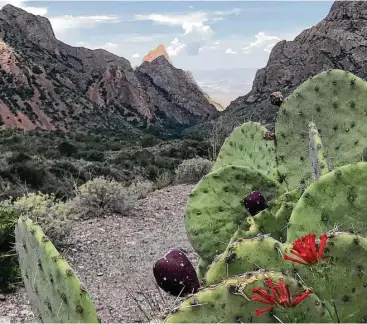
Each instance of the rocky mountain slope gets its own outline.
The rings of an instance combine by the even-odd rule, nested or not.
[[[233,101],[221,115],[222,123],[226,125],[228,131],[245,120],[260,121],[272,129],[277,110],[269,101],[269,94],[275,91],[281,91],[285,97],[304,81],[313,75],[326,70],[335,68],[349,71],[362,78],[367,78],[367,2],[361,1],[337,1],[332,5],[327,17],[315,26],[305,30],[292,41],[282,41],[276,44],[271,53],[266,67],[257,71],[252,89],[247,95],[240,97]],[[203,132],[203,124],[198,127],[190,129],[189,133]]]
[[[0,12],[0,124],[29,130],[37,127],[52,130],[58,129],[65,130],[83,127],[95,130],[124,130],[149,129],[152,133],[177,134],[183,129],[203,121],[217,112],[215,108],[196,85],[191,82],[184,71],[175,68],[162,56],[149,62],[145,62],[135,70],[131,66],[129,61],[101,49],[93,50],[69,46],[56,39],[49,21],[43,17],[33,15],[11,5],[5,5]]]
[[[172,64],[172,62],[163,44],[159,44],[157,48],[153,49],[152,50],[148,52],[148,54],[144,56],[143,61],[144,62],[150,62],[154,60],[158,57],[160,56],[164,56],[168,62]]]
[[[150,62],[155,61],[158,57],[161,61],[161,68],[164,63],[164,60],[160,57],[164,57],[172,66],[172,62],[164,46],[165,45],[160,44],[158,47],[150,51],[149,52],[143,59],[143,65],[145,61],[146,62]],[[210,98],[210,96],[202,90],[195,80],[193,74],[189,71],[184,71],[185,75],[180,74],[180,78],[181,76],[185,82],[191,82],[195,88],[199,89],[199,90],[209,103],[215,107],[218,111],[221,111],[225,109],[221,106],[221,105]],[[166,78],[169,79],[169,75],[166,75]],[[173,80],[171,81],[175,82],[178,80]],[[172,91],[170,88],[168,91]]]

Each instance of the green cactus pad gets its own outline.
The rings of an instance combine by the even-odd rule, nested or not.
[[[335,232],[330,235],[326,243],[323,261],[310,266],[306,266],[298,265],[297,269],[300,279],[313,289],[314,293],[324,300],[335,322],[348,323],[363,323],[367,321],[367,310],[366,306],[367,294],[367,239],[355,234]]]
[[[332,322],[328,312],[318,297],[314,294],[311,295],[295,307],[275,307],[271,312],[267,312],[257,316],[255,310],[270,306],[259,302],[251,300],[252,296],[252,289],[262,287],[266,288],[264,281],[270,277],[275,284],[282,279],[289,288],[291,295],[306,289],[295,280],[280,273],[274,272],[254,272],[238,277],[234,277],[224,281],[219,285],[206,288],[191,296],[182,303],[179,308],[175,310],[167,318],[165,323],[265,323],[263,322],[277,323],[280,321],[284,323],[293,323],[298,322],[313,323]]]
[[[318,128],[321,136],[328,163],[330,169],[349,163],[360,161],[363,149],[367,144],[367,83],[361,79],[348,72],[337,70],[331,70],[319,74],[311,78],[299,86],[282,104],[278,113],[275,127],[276,131],[276,143],[278,170],[290,188],[295,188],[312,178],[311,163],[309,157],[308,126],[309,122],[314,122]]]
[[[287,240],[292,241],[306,234],[310,233],[321,234],[332,230],[336,228],[341,231],[347,231],[351,230],[356,231],[362,235],[367,235],[367,206],[366,202],[367,192],[367,162],[360,162],[340,167],[329,173],[322,176],[311,184],[305,191],[294,208],[289,221],[289,225],[287,233]]]
[[[261,269],[268,270],[279,271],[286,267],[292,266],[290,264],[286,264],[282,258],[282,254],[287,247],[273,238],[268,236],[259,235],[257,237],[249,239],[238,239],[229,246],[226,251],[216,258],[210,266],[205,276],[205,285],[212,285],[220,283],[224,279],[236,275],[241,275],[249,271],[253,271]]]
[[[243,198],[253,191],[260,191],[265,198],[270,208],[274,204],[275,198],[284,192],[284,188],[277,182],[250,168],[238,166],[228,166],[210,173],[206,176],[198,183],[190,194],[185,213],[185,226],[188,237],[194,249],[204,261],[209,262],[213,260],[215,255],[222,253],[226,248],[230,239],[239,228],[247,229],[249,226],[246,221],[247,216],[243,202]]]
[[[255,122],[247,122],[242,125],[234,129],[230,136],[227,138],[222,146],[217,159],[212,169],[214,171],[226,166],[231,165],[246,166],[252,168],[261,172],[272,179],[278,179],[275,150],[274,139],[269,138],[265,135],[270,133],[266,128],[259,123]]]
[[[315,124],[311,122],[309,125],[309,149],[311,162],[312,174],[313,179],[318,179],[321,175],[326,174],[329,170],[325,156],[325,151],[324,151],[320,135]]]
[[[199,257],[196,269],[197,277],[198,275],[198,280],[201,281],[204,279],[206,273],[209,266],[209,264],[205,262],[205,261],[200,258]]]
[[[86,291],[67,262],[62,257],[51,242],[44,234],[41,228],[29,219],[21,217],[18,222],[15,229],[16,248],[19,258],[19,262],[23,279],[29,299],[32,305],[35,315],[40,317],[43,323],[98,323],[99,320],[91,299]]]

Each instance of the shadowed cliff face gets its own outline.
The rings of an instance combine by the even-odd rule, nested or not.
[[[361,1],[338,1],[333,4],[327,17],[315,26],[305,30],[292,41],[281,41],[273,48],[266,66],[257,71],[253,84],[252,89],[247,95],[240,97],[233,101],[221,115],[223,122],[227,127],[227,132],[242,122],[250,120],[262,122],[269,128],[273,128],[277,109],[269,103],[269,94],[275,91],[281,91],[285,97],[299,85],[310,77],[325,70],[337,68],[349,71],[362,78],[367,78],[367,2]],[[189,129],[187,133],[196,133],[205,128],[205,124],[195,128]]]
[[[0,125],[30,129],[38,127],[51,130],[58,129],[68,130],[72,128],[85,127],[96,129],[118,130],[122,128],[135,128],[150,129],[156,133],[174,134],[185,128],[206,120],[210,116],[216,113],[216,109],[190,80],[184,77],[185,72],[175,68],[162,56],[144,63],[135,71],[127,60],[100,49],[94,50],[69,46],[56,39],[50,24],[46,18],[33,15],[7,4],[0,12],[0,86]]]

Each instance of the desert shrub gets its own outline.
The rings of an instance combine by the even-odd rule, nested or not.
[[[17,281],[20,274],[16,255],[14,249],[15,240],[14,235],[14,226],[17,218],[15,213],[10,209],[4,206],[0,205],[0,293],[6,293],[10,292],[15,288],[13,284]]]
[[[174,170],[179,164],[180,162],[181,161],[177,159],[158,155],[158,156],[155,157],[154,161],[154,165],[162,169]]]
[[[195,158],[183,161],[177,168],[175,171],[175,183],[182,183],[193,184],[198,182],[205,175],[211,170],[213,164],[214,163],[206,159],[200,158]]]
[[[103,177],[97,177],[76,188],[76,195],[74,199],[69,202],[70,211],[78,217],[85,219],[93,217],[99,217],[103,215],[120,214],[124,214],[131,210],[135,201],[141,198],[151,191],[153,186],[147,182],[138,182],[127,187],[117,181]]]
[[[55,246],[62,246],[71,228],[71,218],[66,204],[56,199],[54,195],[50,194],[34,193],[30,193],[13,201],[7,200],[0,203],[0,207],[16,216],[16,218],[23,216],[27,216],[41,226],[45,233],[51,240]]]
[[[105,160],[105,156],[104,152],[102,152],[94,150],[89,150],[91,151],[84,151],[80,152],[79,157],[84,159],[88,161],[93,161],[102,162]]]
[[[17,152],[13,154],[7,159],[7,161],[9,164],[20,163],[31,160],[31,157],[28,155],[22,152]]]
[[[138,180],[134,182],[128,187],[128,189],[131,196],[138,200],[139,199],[145,198],[148,194],[154,190],[154,185],[152,182],[144,180]]]
[[[142,137],[140,141],[141,141],[141,145],[143,148],[150,147],[151,147],[158,144],[160,142],[158,138],[154,136],[150,135],[145,135],[147,136]]]
[[[155,188],[157,189],[161,189],[170,186],[174,181],[174,173],[170,171],[162,171],[158,173],[158,175],[155,180]]]
[[[160,173],[160,171],[158,167],[154,165],[148,165],[145,169],[145,176],[151,181],[156,181],[156,180]]]
[[[70,227],[70,221],[67,216],[67,212],[66,205],[55,200],[54,196],[32,193],[12,201],[8,200],[0,202],[0,292],[5,293],[12,291],[15,288],[14,283],[19,280],[20,275],[18,262],[14,246],[15,242],[14,231],[15,225],[19,217],[24,215],[41,225],[45,233],[52,241],[58,247],[62,246],[66,237],[69,233]]]
[[[61,155],[66,156],[72,156],[72,155],[77,153],[77,148],[72,144],[66,141],[63,142],[62,142],[58,145],[58,149]]]
[[[18,179],[22,182],[32,187],[32,188],[39,189],[43,185],[46,174],[44,167],[35,161],[26,161],[28,162],[17,163],[13,164],[8,170],[8,177],[14,180]]]

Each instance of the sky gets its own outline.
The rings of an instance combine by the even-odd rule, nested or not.
[[[211,70],[211,79],[216,72],[221,83],[225,82],[230,70],[237,69],[249,69],[250,79],[242,82],[251,84],[256,69],[266,65],[272,47],[281,40],[292,40],[303,30],[316,24],[326,16],[330,9],[333,1],[178,1],[42,1],[29,1],[13,0],[11,1],[0,1],[0,6],[10,3],[29,12],[47,17],[50,21],[56,36],[60,40],[72,46],[82,46],[93,49],[102,48],[129,60],[133,66],[141,65],[143,55],[160,44],[164,45],[175,67],[185,69],[202,76],[202,70]],[[211,80],[208,73],[207,79]],[[226,72],[221,74],[221,70]]]

